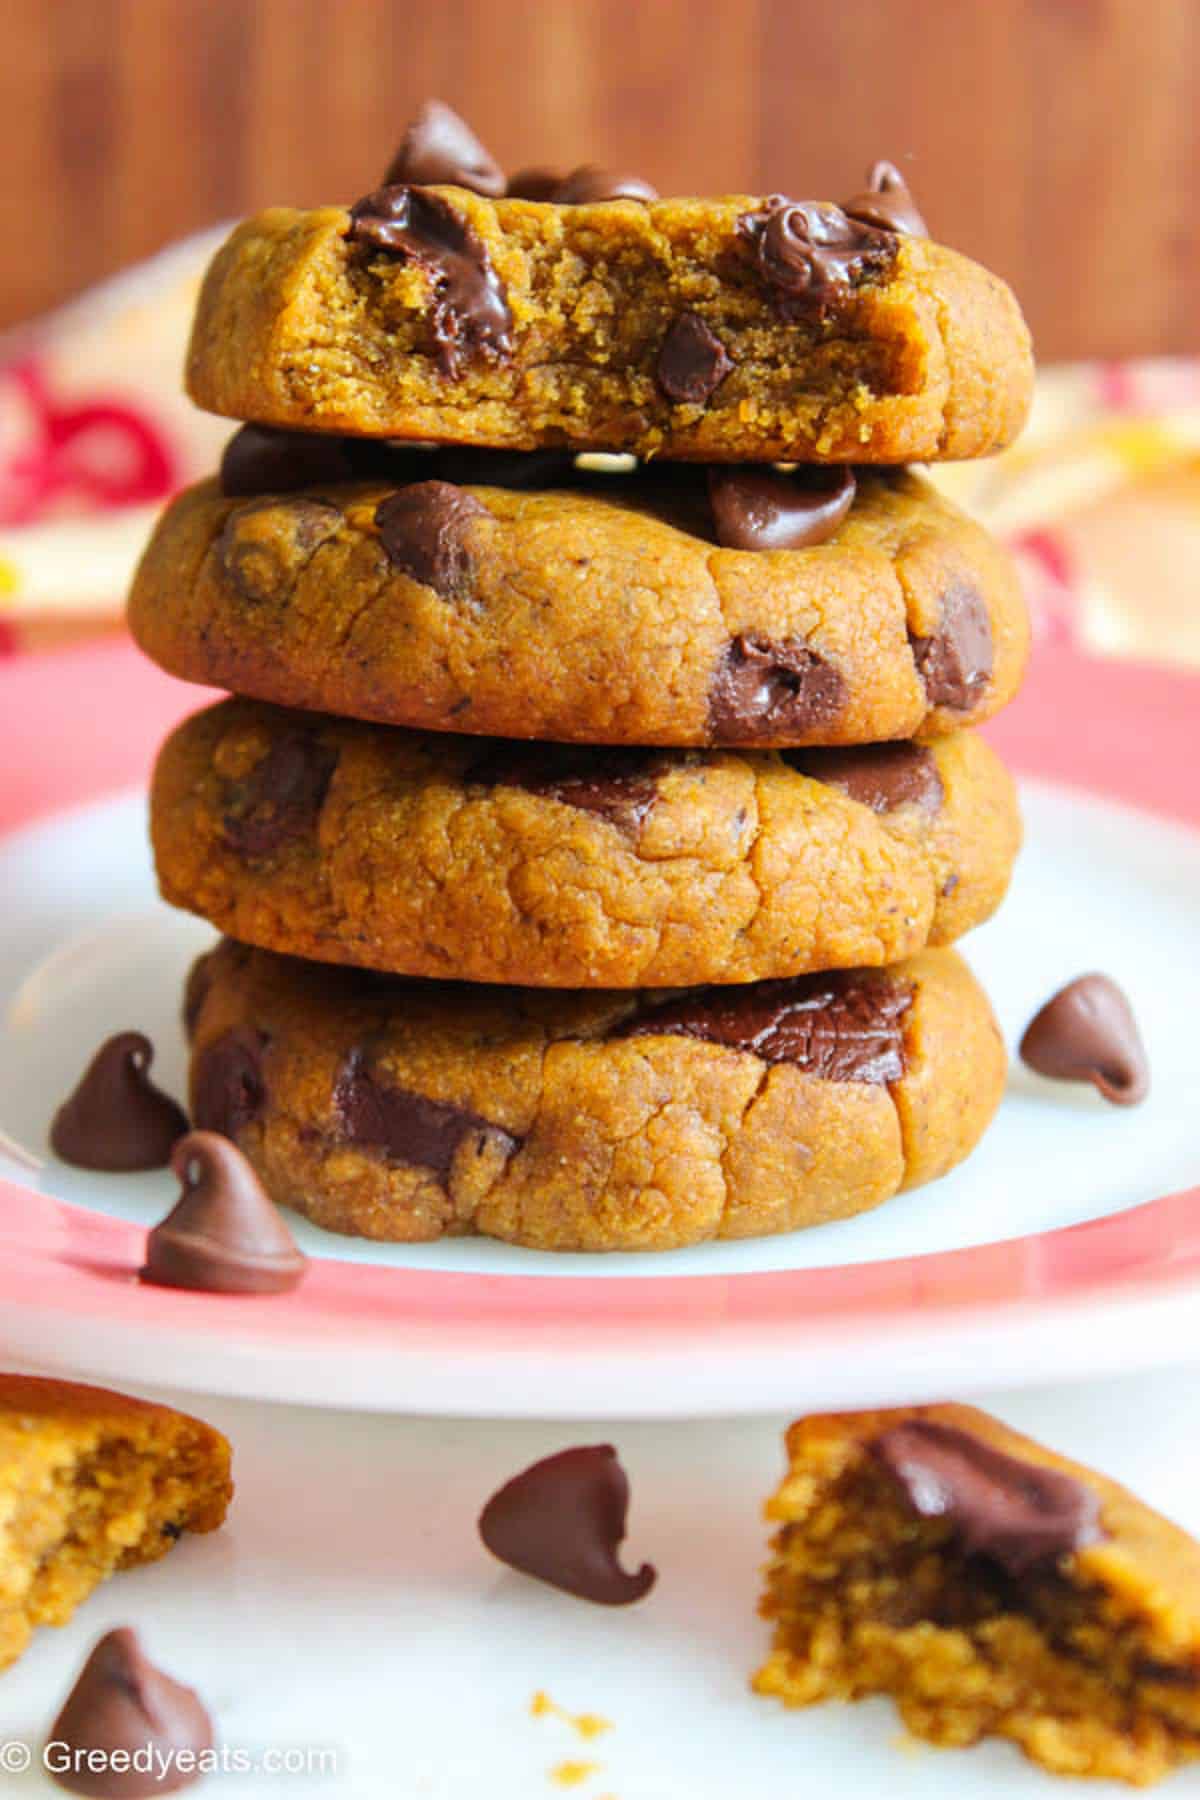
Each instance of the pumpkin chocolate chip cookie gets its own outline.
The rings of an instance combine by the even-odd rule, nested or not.
[[[954,952],[930,951],[894,967],[675,994],[565,993],[408,981],[282,957],[226,941],[196,966],[189,984],[192,1116],[198,1125],[234,1138],[272,1195],[328,1229],[399,1242],[475,1232],[546,1250],[653,1250],[792,1230],[857,1213],[945,1172],[970,1152],[994,1113],[1005,1080],[1005,1052],[985,996]]]
[[[416,450],[247,428],[231,442],[220,483],[205,483],[178,498],[160,521],[133,585],[129,618],[139,645],[172,674],[281,704],[439,731],[612,744],[852,744],[933,734],[990,717],[1016,693],[1029,649],[1027,614],[1008,555],[919,476],[906,472],[649,465],[627,473],[583,471],[567,456]]]
[[[161,750],[151,796],[152,835],[163,895],[246,942],[294,955],[406,974],[560,987],[626,987],[750,981],[823,969],[884,964],[961,934],[991,914],[1005,890],[1021,834],[1013,787],[999,760],[976,733],[958,733],[932,742],[835,750],[684,752],[530,744],[413,733],[230,700],[186,720]]]
[[[576,204],[484,195],[460,186],[393,182],[346,209],[269,210],[239,226],[210,266],[200,298],[188,359],[188,390],[204,409],[263,424],[356,435],[533,449],[550,446],[713,461],[900,462],[981,456],[1010,443],[1024,421],[1032,389],[1029,335],[1009,287],[976,263],[923,237],[916,212],[873,190],[840,206],[779,196],[672,199],[585,196],[614,191],[611,181],[580,180],[567,191]]]

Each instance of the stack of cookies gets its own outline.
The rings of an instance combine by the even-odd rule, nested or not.
[[[1004,894],[1021,833],[1010,777],[974,728],[1016,693],[1027,653],[1027,617],[1006,555],[906,464],[985,455],[1012,440],[1029,405],[1030,340],[1011,292],[988,272],[929,240],[901,177],[886,164],[842,207],[779,197],[659,200],[644,182],[594,169],[506,178],[459,119],[435,104],[418,116],[382,186],[348,210],[271,210],[236,229],[206,277],[189,356],[189,390],[199,405],[244,421],[219,474],[170,506],[143,560],[130,605],[137,640],[166,670],[238,695],[188,720],[161,751],[151,823],[162,892],[228,934],[189,982],[193,1120],[236,1139],[274,1197],[332,1230],[406,1242],[468,1231],[556,1250],[655,1249],[790,1230],[857,1213],[947,1171],[973,1148],[998,1105],[1006,1059],[986,997],[949,944],[991,914]]]

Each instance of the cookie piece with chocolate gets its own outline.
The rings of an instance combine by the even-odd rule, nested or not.
[[[843,745],[931,735],[991,717],[1016,693],[1028,653],[1028,619],[1011,560],[980,528],[914,473],[651,465],[625,473],[577,469],[571,457],[401,449],[311,438],[299,440],[291,477],[287,433],[246,432],[227,454],[223,487],[208,482],[175,499],[159,523],[132,587],[129,620],[141,647],[172,674],[273,702],[349,717],[460,733],[638,745]],[[322,481],[312,470],[314,441],[356,460],[362,480]],[[252,496],[256,457],[264,488]]]
[[[949,1404],[804,1418],[786,1434],[790,1468],[766,1512],[778,1527],[761,1610],[774,1624],[773,1649],[753,1685],[790,1706],[890,1694],[910,1732],[937,1745],[962,1747],[989,1735],[1005,1737],[1052,1773],[1148,1783],[1200,1755],[1200,1545],[1120,1486],[1022,1436],[977,1408]]]
[[[981,736],[967,731],[930,741],[848,749],[690,752],[471,739],[299,714],[233,699],[186,720],[160,752],[151,795],[152,836],[162,894],[241,940],[280,952],[405,974],[558,987],[629,987],[758,980],[838,967],[887,964],[930,944],[948,943],[992,914],[1006,888],[1021,833],[1013,785]],[[241,1112],[257,1091],[252,1044],[239,1042],[229,1108]]]
[[[788,1231],[855,1214],[947,1171],[971,1150],[995,1111],[1005,1080],[1005,1053],[986,998],[961,960],[951,951],[930,951],[884,970],[859,969],[742,986],[662,992],[565,992],[401,979],[275,955],[226,941],[205,960],[192,1039],[192,1105],[198,1126],[213,1128],[205,1110],[230,1040],[259,1043],[258,1104],[236,1127],[236,1141],[273,1199],[333,1231],[406,1242],[474,1232],[549,1251],[652,1250]]]
[[[546,200],[488,196],[456,185],[416,185],[413,174],[439,173],[437,156],[411,154],[388,174],[398,178],[346,209],[271,209],[240,225],[214,259],[202,289],[188,357],[188,391],[202,408],[260,424],[373,437],[531,449],[548,446],[703,460],[886,463],[986,455],[1011,441],[1025,419],[1033,381],[1029,335],[1009,287],[985,269],[922,235],[911,197],[883,184],[840,205],[779,196],[659,199],[645,183],[581,169]]]

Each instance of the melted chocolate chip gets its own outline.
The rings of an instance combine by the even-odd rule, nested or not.
[[[296,727],[277,736],[264,756],[241,781],[231,783],[222,825],[224,841],[240,856],[251,860],[268,857],[314,829],[338,761],[337,751],[323,743],[315,732]]]
[[[564,180],[561,172],[544,167],[529,167],[521,170],[510,177],[507,186],[507,196],[538,202],[551,202]]]
[[[1019,1053],[1023,1061],[1037,1072],[1052,1079],[1091,1082],[1107,1101],[1120,1105],[1137,1105],[1148,1096],[1150,1081],[1148,1057],[1130,1003],[1121,989],[1107,975],[1092,973],[1077,978],[1054,995],[1033,1017],[1020,1042]]]
[[[755,1055],[768,1064],[790,1063],[817,1078],[831,1081],[883,1084],[900,1080],[906,1068],[904,1021],[912,1002],[912,987],[884,973],[852,971],[759,982],[742,987],[710,987],[658,1004],[645,1004],[612,1033],[617,1037],[672,1034],[694,1037]]]
[[[783,319],[823,318],[863,283],[887,274],[896,260],[897,234],[853,218],[834,205],[811,202],[797,202],[776,194],[757,212],[739,215],[736,231],[748,242],[755,267],[771,293],[777,311]]]
[[[464,771],[465,782],[489,787],[506,786],[545,796],[600,816],[631,835],[636,833],[658,797],[657,777],[664,764],[659,752],[616,746],[577,746],[496,742]]]
[[[48,1763],[58,1784],[71,1792],[107,1800],[135,1800],[176,1791],[193,1783],[203,1771],[200,1759],[214,1745],[213,1722],[195,1691],[177,1682],[147,1660],[132,1629],[122,1628],[108,1632],[94,1647],[49,1733]],[[96,1752],[95,1766],[89,1766],[88,1752]]]
[[[264,500],[244,505],[230,513],[217,540],[216,553],[220,564],[237,591],[247,600],[260,603],[284,599],[317,549],[336,534],[344,515],[332,502],[303,497]]]
[[[424,103],[412,121],[384,177],[384,187],[399,184],[456,185],[488,197],[498,197],[506,191],[503,171],[463,119],[446,104],[433,98]]]
[[[903,176],[893,163],[880,160],[870,169],[866,188],[842,204],[842,210],[850,217],[876,227],[903,235],[928,237],[928,229]]]
[[[189,1127],[183,1109],[148,1079],[154,1053],[149,1039],[140,1032],[126,1031],[109,1038],[97,1051],[75,1090],[55,1114],[49,1138],[56,1155],[75,1166],[107,1172],[129,1172],[166,1166],[174,1143]]]
[[[516,1148],[516,1140],[502,1128],[462,1105],[436,1100],[390,1083],[372,1070],[362,1049],[351,1052],[337,1078],[333,1095],[333,1108],[341,1138],[354,1146],[381,1151],[389,1160],[434,1171],[443,1186],[447,1186],[460,1145],[473,1137],[480,1152],[489,1139],[500,1142],[508,1151]]]
[[[225,497],[238,498],[289,492],[316,484],[345,482],[353,478],[355,471],[347,447],[349,440],[311,432],[299,432],[248,424],[241,427],[226,444],[220,467],[220,488]]]
[[[674,403],[705,404],[734,365],[720,340],[707,324],[694,312],[685,311],[676,318],[665,335],[658,356],[655,373],[658,387]]]
[[[474,564],[465,533],[472,520],[489,516],[485,507],[453,483],[443,480],[428,480],[400,489],[380,501],[375,511],[375,522],[390,563],[446,599],[463,599],[473,584]]]
[[[582,165],[563,178],[550,197],[555,204],[566,205],[595,203],[627,198],[647,202],[655,201],[659,196],[656,189],[639,177],[615,173],[595,165]]]
[[[434,290],[432,325],[441,369],[452,378],[458,373],[464,353],[475,351],[505,357],[511,350],[512,319],[504,289],[485,247],[460,213],[439,194],[409,185],[385,186],[356,203],[351,210],[349,236],[372,249],[410,259],[429,272]]]
[[[835,721],[845,704],[846,686],[843,676],[801,640],[773,641],[762,636],[742,634],[730,642],[715,673],[709,692],[709,729],[712,740],[719,744],[760,743],[803,737]]]
[[[961,1429],[932,1420],[912,1419],[883,1433],[870,1447],[900,1486],[910,1507],[921,1517],[946,1519],[965,1553],[987,1558],[1018,1578],[1100,1539],[1098,1498],[1081,1483],[1056,1470],[1016,1459]]]
[[[748,465],[712,466],[708,473],[710,503],[718,543],[725,548],[755,551],[808,548],[826,542],[837,531],[853,505],[857,489],[855,472],[847,467],[806,466],[787,473]]]
[[[141,1281],[156,1285],[220,1293],[263,1294],[291,1291],[303,1278],[309,1265],[246,1158],[227,1137],[208,1131],[194,1131],[177,1142],[170,1163],[183,1188],[176,1206],[148,1235]]]
[[[501,1487],[488,1501],[479,1518],[478,1529],[485,1548],[507,1565],[578,1597],[603,1605],[625,1605],[645,1597],[657,1579],[655,1568],[644,1563],[636,1573],[627,1573],[619,1562],[619,1549],[625,1537],[629,1497],[629,1482],[611,1444],[573,1448],[536,1462]]]
[[[246,1026],[236,1026],[206,1045],[194,1062],[192,1082],[194,1124],[197,1129],[218,1133],[234,1141],[260,1114],[267,1097],[261,1061],[268,1041],[264,1034]]]
[[[964,712],[976,706],[989,684],[993,668],[994,654],[990,618],[982,596],[971,584],[958,580],[942,595],[940,628],[936,636],[910,638],[914,658],[930,704]]]
[[[850,748],[783,750],[783,760],[809,777],[834,787],[881,815],[911,804],[927,814],[936,814],[943,800],[943,786],[936,761],[930,750],[915,744],[900,742]]]

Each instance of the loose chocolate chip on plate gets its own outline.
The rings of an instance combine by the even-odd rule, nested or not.
[[[275,738],[263,758],[240,780],[231,784],[221,828],[225,843],[241,857],[253,860],[272,856],[288,844],[305,836],[315,826],[337,765],[338,751],[322,742],[315,731],[297,727]]]
[[[890,271],[897,253],[897,234],[848,216],[842,209],[827,203],[799,202],[775,194],[760,211],[739,215],[736,230],[748,244],[754,265],[770,291],[777,311],[785,318],[822,318],[836,305],[846,301],[857,287]]]
[[[572,1448],[539,1461],[511,1479],[492,1496],[480,1515],[478,1529],[485,1547],[503,1563],[573,1595],[603,1605],[625,1605],[643,1598],[655,1583],[656,1570],[646,1563],[635,1573],[627,1573],[619,1562],[619,1549],[625,1537],[629,1495],[628,1479],[611,1444]]]
[[[882,160],[873,164],[868,177],[867,188],[843,203],[842,209],[848,216],[874,226],[903,235],[928,237],[928,229],[903,176],[893,163]]]
[[[658,356],[655,373],[658,385],[668,398],[677,403],[705,404],[734,365],[719,338],[695,312],[685,311],[676,318],[665,335]]]
[[[174,1208],[148,1235],[141,1281],[155,1285],[219,1293],[266,1294],[290,1291],[303,1279],[309,1264],[246,1158],[228,1138],[211,1131],[196,1131],[179,1140],[171,1157],[172,1168],[182,1185],[182,1193]]]
[[[216,544],[217,559],[238,592],[247,600],[260,603],[284,600],[317,549],[335,535],[344,518],[339,507],[328,501],[300,496],[262,499],[242,505],[229,513]]]
[[[441,100],[432,99],[424,103],[412,121],[384,177],[384,186],[413,183],[430,185],[453,184],[487,197],[498,197],[506,191],[503,171],[463,119]]]
[[[914,1419],[890,1429],[873,1442],[871,1450],[893,1476],[913,1511],[922,1518],[946,1519],[966,1554],[986,1557],[1017,1578],[1101,1539],[1096,1495],[1063,1472],[1014,1458],[960,1429],[937,1421]]]
[[[658,191],[639,177],[622,174],[591,164],[578,167],[564,178],[550,197],[556,204],[569,205],[602,202],[626,198],[647,202],[659,199]]]
[[[200,1778],[200,1755],[214,1747],[213,1721],[195,1691],[172,1679],[145,1658],[134,1630],[122,1628],[108,1632],[94,1647],[50,1731],[47,1764],[57,1784],[71,1792],[104,1800],[131,1800],[178,1791]]]
[[[509,1153],[517,1143],[505,1130],[463,1105],[434,1099],[393,1083],[370,1068],[365,1053],[358,1048],[350,1054],[339,1073],[333,1093],[333,1109],[341,1139],[348,1144],[380,1151],[391,1161],[432,1170],[444,1187],[448,1184],[459,1146],[472,1137],[481,1144],[491,1139]]]
[[[487,508],[452,482],[433,480],[415,483],[383,498],[375,509],[375,521],[384,550],[394,566],[446,599],[462,599],[470,591],[473,577],[473,559],[465,533],[472,520],[487,517]]]
[[[489,787],[508,786],[543,795],[597,815],[632,835],[637,831],[658,797],[657,777],[664,764],[660,753],[639,748],[612,746],[572,746],[496,742],[465,769],[464,781]]]
[[[1051,1079],[1091,1082],[1107,1101],[1120,1105],[1137,1105],[1148,1096],[1150,1081],[1148,1057],[1128,998],[1112,979],[1098,972],[1078,977],[1054,995],[1034,1016],[1021,1039],[1019,1055],[1030,1068]]]
[[[989,684],[994,664],[994,649],[990,620],[985,602],[978,590],[965,581],[957,581],[942,595],[940,628],[934,636],[910,638],[914,658],[930,704],[965,712],[976,706]]]
[[[719,744],[766,743],[805,736],[835,720],[845,704],[846,688],[843,676],[802,640],[773,641],[761,636],[741,634],[730,641],[715,672],[709,694],[709,730],[712,741]]]
[[[148,1079],[154,1053],[150,1040],[142,1032],[125,1031],[110,1038],[99,1048],[73,1093],[58,1110],[51,1126],[50,1141],[57,1155],[75,1166],[107,1172],[129,1172],[166,1166],[173,1145],[189,1128],[183,1109]]]
[[[911,804],[929,815],[937,812],[943,800],[943,786],[936,760],[929,750],[917,744],[898,742],[858,747],[785,750],[781,753],[784,761],[809,777],[835,787],[881,815]]]
[[[858,488],[853,468],[808,466],[787,472],[747,465],[713,466],[708,471],[709,497],[718,544],[725,548],[755,551],[810,548],[830,540],[850,512]]]
[[[235,1026],[206,1045],[196,1060],[192,1080],[194,1125],[198,1129],[214,1132],[236,1141],[244,1129],[258,1118],[267,1099],[262,1063],[267,1040],[263,1033],[246,1026]]]

